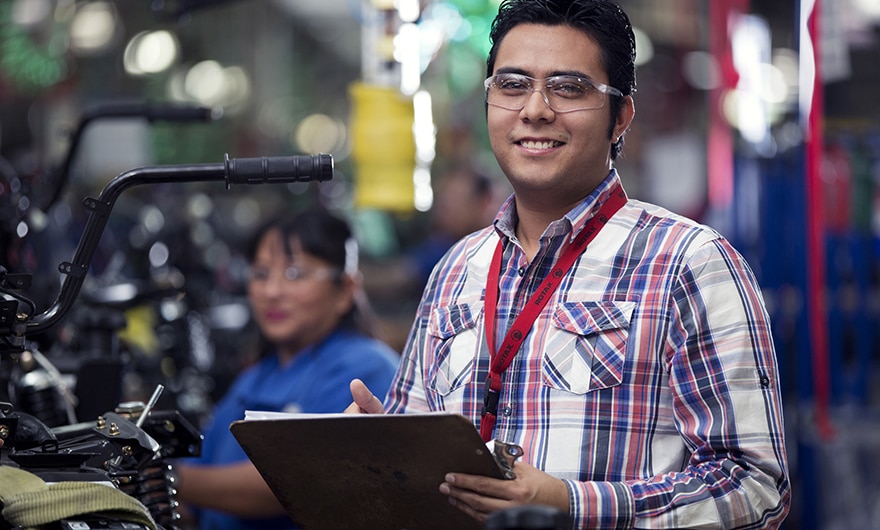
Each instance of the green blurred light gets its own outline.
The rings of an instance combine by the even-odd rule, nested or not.
[[[484,56],[488,55],[490,47],[489,36],[488,38],[491,23],[494,13],[491,17],[481,16],[469,16],[467,19],[471,26],[471,32],[468,38],[469,45],[476,51]]]
[[[48,88],[63,80],[67,74],[67,66],[64,56],[63,35],[58,34],[54,29],[48,43],[41,47],[19,26],[12,21],[12,2],[4,2],[0,7],[0,74],[19,88],[25,90]]]
[[[448,53],[450,57],[450,63],[457,66],[448,73],[450,85],[453,91],[460,94],[475,91],[474,79],[483,79],[485,72],[485,61],[490,48],[488,36],[491,23],[497,13],[498,5],[500,0],[450,0],[448,3],[458,9],[462,16],[468,29],[463,38],[451,40],[448,45]]]
[[[475,15],[487,17],[490,21],[496,15],[500,0],[451,0],[451,3],[459,8],[460,12],[466,16]]]
[[[457,67],[450,69],[448,74],[450,86],[454,94],[458,95],[483,89],[480,83],[485,76],[485,57],[476,53],[475,51],[469,48],[459,47],[451,47],[449,51],[449,62]]]

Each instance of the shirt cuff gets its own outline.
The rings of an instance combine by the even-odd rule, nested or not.
[[[607,529],[633,529],[635,522],[635,503],[632,491],[625,482],[581,482],[570,480],[564,480],[569,492],[569,510],[574,529],[602,528]]]

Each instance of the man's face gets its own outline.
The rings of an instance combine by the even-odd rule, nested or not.
[[[607,175],[611,168],[610,147],[614,140],[627,129],[633,114],[629,97],[609,137],[611,122],[610,95],[602,108],[562,113],[553,112],[537,89],[529,97],[523,109],[516,111],[488,105],[488,129],[490,141],[497,160],[516,192],[518,205],[538,209],[565,212],[591,192]],[[493,74],[512,72],[540,79],[556,75],[566,74],[588,77],[596,82],[608,84],[608,77],[602,64],[599,46],[585,33],[571,27],[522,24],[510,30],[499,45]]]

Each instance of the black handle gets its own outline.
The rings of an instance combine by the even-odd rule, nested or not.
[[[313,155],[246,158],[225,159],[227,187],[233,184],[251,184],[326,181],[332,179],[334,168],[334,162],[332,156],[328,154],[317,154]]]

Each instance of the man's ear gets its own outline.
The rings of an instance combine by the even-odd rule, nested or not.
[[[620,138],[629,128],[634,118],[635,111],[634,106],[634,101],[632,96],[624,96],[622,104],[614,125],[612,138],[612,142],[616,143]]]

